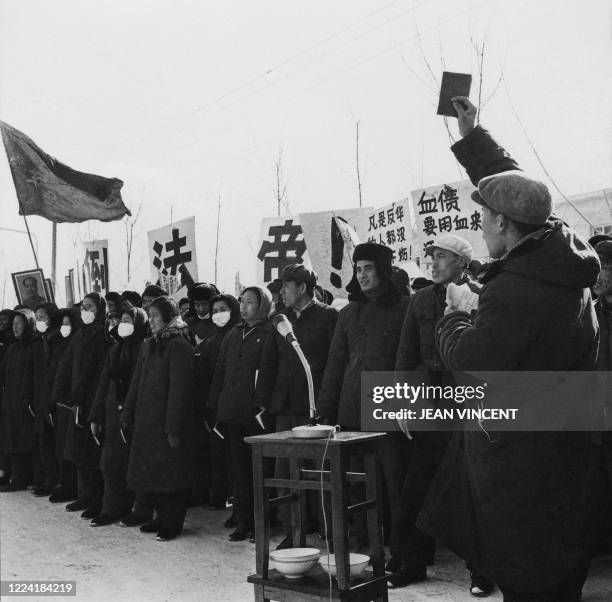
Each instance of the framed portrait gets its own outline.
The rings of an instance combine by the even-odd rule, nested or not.
[[[19,304],[27,306],[34,311],[39,304],[50,301],[50,299],[45,282],[43,271],[37,268],[11,274],[17,297]]]

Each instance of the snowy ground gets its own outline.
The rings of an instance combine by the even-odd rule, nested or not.
[[[77,582],[77,600],[84,601],[110,600],[114,602],[133,601],[153,602],[170,601],[184,602],[195,601],[228,602],[253,600],[253,587],[246,583],[246,576],[254,571],[254,545],[247,542],[232,543],[227,541],[228,530],[222,528],[227,512],[212,512],[204,508],[189,509],[184,535],[172,542],[157,542],[154,536],[116,525],[95,529],[75,514],[65,512],[64,505],[50,504],[46,499],[34,498],[30,492],[0,493],[0,576],[2,580],[73,580]],[[437,565],[429,570],[429,582],[390,592],[390,600],[397,602],[432,600],[443,602],[457,602],[473,600],[468,591],[468,577],[462,562],[447,550],[438,552]],[[584,601],[612,601],[612,555],[595,561],[585,590]],[[497,590],[489,600],[502,600]],[[281,532],[274,532],[273,541],[281,540]],[[311,543],[318,547],[323,547],[315,537]],[[60,599],[46,596],[40,600]]]

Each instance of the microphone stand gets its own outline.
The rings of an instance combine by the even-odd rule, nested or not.
[[[316,418],[316,408],[314,398],[314,385],[311,370],[308,362],[293,332],[292,326],[284,315],[279,314],[272,319],[277,331],[282,336],[286,338],[296,352],[301,362],[307,378],[309,401],[309,420],[307,425],[294,427],[291,429],[294,436],[298,438],[321,438],[330,437],[336,430],[334,426],[318,425]]]
[[[303,366],[307,380],[309,400],[309,426],[314,426],[317,424],[316,419],[316,408],[314,398],[314,387],[311,369],[307,360],[300,346],[296,342],[292,344]]]

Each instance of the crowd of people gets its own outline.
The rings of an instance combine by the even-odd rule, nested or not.
[[[27,489],[53,503],[69,502],[66,508],[99,527],[118,522],[169,541],[180,535],[189,506],[208,504],[213,511],[232,506],[230,541],[253,540],[253,496],[250,447],[243,438],[309,423],[308,383],[298,356],[270,320],[277,311],[286,315],[311,367],[319,421],[361,431],[361,371],[421,371],[433,385],[453,382],[452,370],[612,370],[612,237],[601,235],[585,241],[555,216],[547,186],[525,175],[514,161],[475,120],[475,107],[464,97],[454,99],[462,139],[451,148],[477,188],[473,198],[483,209],[483,235],[493,262],[474,267],[470,242],[451,234],[439,237],[429,249],[433,279],[410,282],[406,273],[393,266],[391,249],[375,243],[358,244],[353,255],[354,275],[347,287],[348,303],[338,312],[330,293],[318,286],[316,273],[300,264],[289,264],[270,286],[248,286],[238,299],[206,283],[196,283],[178,304],[157,285],[148,285],[142,293],[88,293],[76,307],[61,309],[47,302],[0,311],[0,450],[2,493]],[[507,601],[579,601],[591,559],[607,545],[612,441],[608,432],[507,432],[493,440],[485,430],[411,432],[403,420],[398,431],[387,433],[376,451],[383,483],[384,535],[390,550],[388,586],[403,587],[427,578],[427,566],[434,562],[435,540],[440,540],[467,562],[473,596],[487,596],[497,583]],[[478,300],[473,312],[449,304],[447,286],[464,284]],[[326,536],[316,500],[308,505],[308,529]],[[368,550],[367,529],[357,520],[352,527],[354,549]],[[278,517],[286,536],[278,548],[292,547],[290,519],[281,513]],[[289,475],[287,459],[265,468],[280,479]],[[350,492],[353,501],[364,495],[357,485]]]

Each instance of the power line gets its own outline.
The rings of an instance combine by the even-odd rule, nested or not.
[[[368,20],[400,1],[401,0],[393,0],[346,26],[345,26],[293,55],[224,93],[207,103],[198,107],[194,110],[188,112],[184,117],[188,117],[213,106],[240,91],[251,86],[258,81],[269,76],[276,71],[289,64],[297,59]],[[254,91],[255,94],[284,79],[295,72],[327,56],[323,55],[288,74]],[[143,136],[130,139],[136,144],[147,138],[151,134],[146,134]],[[221,108],[222,111],[228,108],[237,102],[235,101]],[[253,94],[248,94],[239,98],[238,101],[248,98]],[[412,8],[398,15],[397,18],[414,9]],[[364,35],[380,27],[378,26],[368,31]],[[174,123],[177,119],[173,119],[167,125],[168,128],[170,123]],[[390,21],[385,21],[381,26]],[[421,0],[422,3],[427,0]]]
[[[276,79],[234,100],[218,109],[214,114],[224,111],[242,101],[247,100],[254,95],[274,85],[276,85],[300,71],[328,57],[356,41],[362,38],[376,30],[396,20],[409,13],[413,12],[420,6],[426,2],[426,0],[420,0],[408,9],[352,38],[346,42],[327,52],[318,56]]]
[[[559,187],[553,177],[547,169],[542,160],[534,144],[529,136],[525,127],[515,107],[510,94],[503,71],[501,76],[509,103],[516,119],[524,134],[526,139],[541,167],[554,186],[557,191],[568,204],[588,223],[591,228],[594,228],[594,225],[576,206],[563,192]]]
[[[361,18],[342,28],[311,45],[252,78],[246,82],[235,87],[206,104],[196,108],[194,112],[198,112],[207,108],[226,98],[236,92],[267,76],[311,51],[369,19],[397,3],[400,0],[393,0],[373,11]]]

